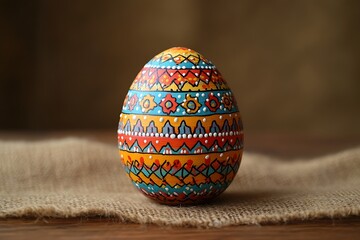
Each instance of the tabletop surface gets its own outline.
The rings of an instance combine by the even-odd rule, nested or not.
[[[60,239],[147,239],[167,237],[174,239],[186,238],[197,239],[234,239],[239,238],[248,239],[357,239],[360,235],[360,217],[355,216],[343,219],[321,219],[304,222],[300,221],[277,225],[235,226],[216,229],[176,228],[162,227],[151,225],[128,224],[120,223],[115,220],[97,218],[87,219],[4,219],[0,220],[0,239],[47,239],[51,238]],[[332,153],[360,145],[360,139],[356,136],[347,137],[331,136],[309,136],[296,134],[263,133],[247,135],[245,139],[245,151],[269,154],[289,159],[306,158]],[[78,136],[92,139],[116,145],[116,134],[108,131],[86,132],[69,131],[65,132],[38,133],[20,132],[0,132],[0,140],[25,140],[30,141],[71,136]]]

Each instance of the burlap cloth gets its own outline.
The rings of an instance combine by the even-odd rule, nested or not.
[[[182,226],[215,227],[244,224],[278,223],[293,220],[303,220],[326,217],[345,217],[353,215],[360,215],[360,148],[354,149],[331,155],[304,161],[284,161],[267,156],[245,153],[238,175],[228,190],[215,200],[208,204],[189,207],[173,207],[160,205],[147,199],[132,186],[121,165],[116,147],[82,139],[70,138],[66,139],[35,142],[14,142],[0,141],[0,218],[15,217],[52,217],[61,218],[98,216],[118,219],[122,222],[151,223],[162,225]]]

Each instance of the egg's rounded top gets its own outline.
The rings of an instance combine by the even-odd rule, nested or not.
[[[191,49],[183,47],[173,47],[162,52],[150,60],[143,68],[136,77],[130,88],[132,90],[155,91],[196,91],[219,90],[227,90],[228,88],[226,82],[222,77],[220,73],[216,68],[214,64],[199,53]]]
[[[199,53],[189,48],[181,47],[174,47],[164,51],[157,55],[146,64],[146,66],[160,68],[164,68],[176,66],[177,69],[194,68],[203,66],[203,68],[209,69],[216,68],[212,63]]]

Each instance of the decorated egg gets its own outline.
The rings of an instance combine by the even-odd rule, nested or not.
[[[243,129],[240,114],[233,94],[217,69],[211,62],[195,51],[187,48],[175,47],[164,51],[157,55],[146,64],[137,75],[130,88],[124,102],[118,128],[118,144],[121,160],[125,170],[134,185],[148,197],[161,203],[170,205],[195,204],[209,200],[219,195],[230,185],[238,170],[241,160],[243,148]]]

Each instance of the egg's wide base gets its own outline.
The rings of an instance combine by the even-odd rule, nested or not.
[[[186,160],[190,157],[182,154],[183,160],[177,155],[164,155],[164,161],[160,162],[160,154],[156,159],[155,164],[144,158],[145,154],[135,154],[131,157],[126,151],[121,151],[124,168],[133,184],[142,194],[158,203],[166,205],[197,205],[209,202],[224,192],[231,183],[237,172],[241,161],[241,155],[242,151],[229,151],[223,154],[214,153],[223,157],[218,159],[214,157],[212,162],[206,163],[201,163],[202,159],[192,158],[196,164],[188,165]],[[181,164],[175,164],[176,161],[184,162]],[[171,157],[176,158],[174,161]],[[197,157],[202,155],[196,155]],[[186,174],[184,177],[182,174]]]
[[[207,199],[203,199],[195,201],[176,202],[165,202],[153,199],[151,199],[149,200],[158,204],[163,205],[177,207],[189,207],[203,205],[211,203],[216,199],[217,199],[219,195],[212,198]]]
[[[158,196],[154,197],[155,196],[149,196],[145,193],[144,195],[153,202],[163,205],[178,207],[185,206],[189,207],[194,206],[208,204],[212,202],[220,196],[226,189],[225,187],[223,190],[217,192],[217,193],[204,197],[183,199],[179,199],[173,198],[175,199],[169,199],[168,196],[162,198]]]

